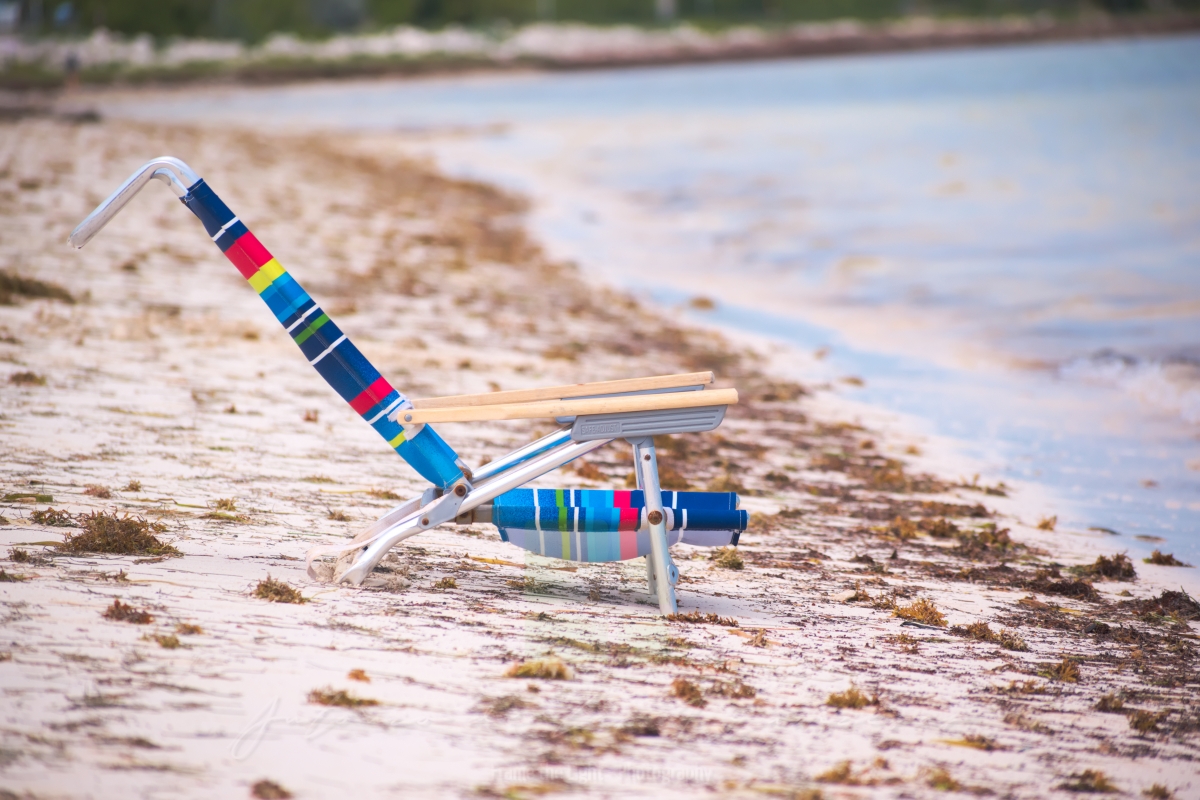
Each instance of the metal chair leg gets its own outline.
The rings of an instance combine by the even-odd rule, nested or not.
[[[660,610],[665,616],[678,612],[674,586],[678,578],[678,571],[670,557],[667,542],[666,519],[663,509],[657,466],[656,453],[652,437],[630,440],[635,461],[635,471],[644,494],[646,512],[650,530],[651,554],[648,558],[648,574],[651,594],[657,598]]]

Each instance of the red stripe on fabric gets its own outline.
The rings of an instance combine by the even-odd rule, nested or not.
[[[350,406],[360,415],[364,415],[393,391],[393,387],[381,376],[359,395],[350,402]]]
[[[620,533],[620,560],[627,560],[638,557],[637,535],[637,531],[624,531]]]
[[[248,279],[256,273],[259,268],[271,260],[272,256],[251,232],[247,231],[225,252],[226,256],[239,270],[243,276]]]
[[[619,517],[618,528],[619,531],[636,531],[640,525],[641,513],[639,509],[621,508]]]
[[[615,508],[624,509],[630,508],[632,491],[613,491],[613,504]]]

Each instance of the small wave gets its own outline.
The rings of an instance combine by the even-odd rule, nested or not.
[[[1158,360],[1145,360],[1109,350],[1104,350],[1090,356],[1073,360],[1060,366],[1058,372],[1061,378],[1115,387],[1135,397],[1140,401],[1160,411],[1176,415],[1189,424],[1200,424],[1200,363],[1186,358]]]

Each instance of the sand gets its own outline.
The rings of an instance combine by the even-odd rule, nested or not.
[[[1051,530],[1021,504],[1029,489],[966,479],[906,430],[854,408],[834,386],[807,386],[777,377],[789,353],[670,323],[669,310],[588,283],[571,266],[553,263],[522,230],[522,202],[488,187],[449,180],[396,155],[363,156],[355,141],[44,119],[0,127],[0,270],[64,286],[75,301],[15,295],[0,311],[0,485],[5,495],[51,495],[3,502],[0,599],[0,797],[245,797],[269,779],[298,797],[609,796],[937,797],[951,791],[1033,799],[1095,791],[1200,793],[1196,654],[1200,607],[1170,591],[1195,570],[1135,563],[1136,580],[1108,580],[1080,569],[1122,547],[1104,532]],[[346,540],[422,483],[312,372],[253,293],[164,189],[153,184],[83,252],[66,248],[68,231],[141,161],[166,152],[189,160],[397,386],[418,397],[712,368],[746,398],[718,431],[660,443],[667,484],[740,490],[754,519],[733,558],[679,545],[681,611],[702,621],[664,621],[646,594],[643,563],[576,565],[535,557],[502,542],[490,525],[440,529],[404,542],[362,589],[308,581],[302,559],[309,546]],[[52,545],[80,529],[35,523],[48,510],[131,514],[157,524],[181,558],[64,554]],[[550,429],[543,423],[438,426],[469,463],[482,463]],[[625,450],[613,446],[543,486],[624,488],[631,464]],[[301,591],[305,604],[273,603],[254,595],[268,575]],[[511,669],[540,658],[569,678],[507,677]],[[143,625],[104,617],[116,599],[153,617]]]

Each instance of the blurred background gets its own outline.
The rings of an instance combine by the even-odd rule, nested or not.
[[[279,31],[308,36],[324,36],[337,32],[368,30],[403,24],[431,28],[452,24],[475,26],[520,25],[538,21],[580,22],[599,25],[686,22],[708,26],[753,23],[775,24],[842,19],[883,20],[913,15],[993,16],[1042,12],[1066,17],[1097,10],[1115,13],[1158,12],[1200,8],[1200,0],[0,0],[0,26],[25,32],[87,34],[99,28],[127,35],[148,34],[155,37],[229,38],[255,43]]]

